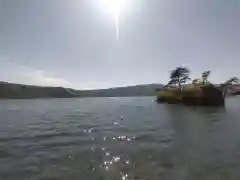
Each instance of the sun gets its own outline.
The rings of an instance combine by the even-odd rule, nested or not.
[[[129,4],[130,0],[99,0],[101,8],[106,12],[108,13],[115,22],[116,33],[117,41],[119,37],[119,19],[121,14],[125,11]]]
[[[101,2],[102,8],[104,9],[112,15],[115,16],[119,15],[126,7],[127,6],[127,2],[130,0],[100,0]]]

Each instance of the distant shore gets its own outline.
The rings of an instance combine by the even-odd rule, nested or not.
[[[48,98],[70,98],[93,97],[121,97],[144,96],[155,96],[156,94],[156,89],[160,89],[164,86],[161,84],[151,84],[131,86],[114,88],[105,89],[87,90],[77,90],[69,88],[59,87],[46,87],[29,85],[9,83],[7,82],[0,82],[0,99],[25,99]],[[231,90],[231,93],[240,95],[240,85],[234,85],[234,90]]]
[[[89,90],[77,90],[68,88],[60,87],[46,87],[27,85],[21,84],[17,84],[5,82],[0,82],[0,99],[24,99],[47,98],[68,98],[91,97],[119,97],[142,96],[155,96],[155,92],[157,88],[161,88],[164,86],[161,84],[153,84],[141,85],[122,87],[105,89]]]

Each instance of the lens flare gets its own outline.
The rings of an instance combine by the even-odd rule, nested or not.
[[[100,0],[100,5],[101,3],[102,8],[105,11],[110,14],[110,15],[114,20],[115,21],[116,35],[117,41],[119,38],[119,21],[121,13],[123,13],[123,12],[126,8],[127,7],[130,0]]]

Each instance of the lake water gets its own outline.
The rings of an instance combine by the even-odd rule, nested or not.
[[[240,179],[240,97],[228,98],[225,108],[188,107],[179,105],[156,104],[153,97],[140,97],[135,98],[107,98],[63,99],[15,100],[0,100],[0,180],[7,180],[134,180],[209,180],[235,180]]]

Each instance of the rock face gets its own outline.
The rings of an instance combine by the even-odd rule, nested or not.
[[[202,87],[202,96],[197,97],[191,96],[183,96],[182,98],[182,102],[187,105],[194,105],[211,106],[220,106],[224,105],[224,101],[225,103],[223,92],[217,88],[216,88],[213,86],[205,86],[207,87]]]
[[[166,91],[162,93],[160,92],[157,96],[157,101],[161,103],[180,104],[191,105],[210,106],[223,106],[225,101],[225,98],[223,93],[222,90],[212,85],[203,86],[200,86],[196,88],[191,88],[180,92],[180,90],[164,90]]]

